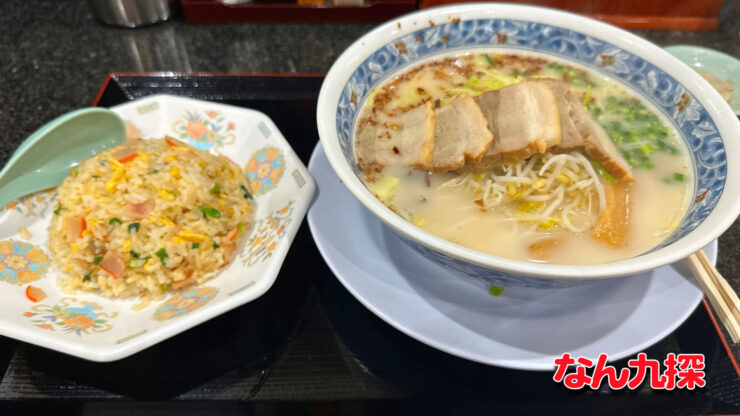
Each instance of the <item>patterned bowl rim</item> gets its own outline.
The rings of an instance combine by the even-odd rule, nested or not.
[[[401,235],[432,249],[462,261],[487,268],[520,275],[562,279],[591,279],[629,275],[650,270],[682,259],[705,246],[722,234],[740,214],[740,192],[735,191],[740,184],[740,175],[735,168],[740,162],[740,123],[731,109],[710,84],[689,67],[655,44],[617,27],[575,14],[542,7],[496,3],[468,3],[459,5],[444,6],[411,13],[389,21],[364,35],[347,48],[331,67],[322,85],[317,105],[317,122],[321,144],[334,171],[346,187],[368,210]],[[699,226],[679,239],[663,247],[631,258],[609,263],[590,265],[565,265],[543,264],[505,258],[479,252],[450,242],[418,228],[394,213],[373,196],[353,171],[352,167],[343,156],[336,125],[338,105],[343,90],[355,70],[372,54],[401,37],[421,29],[426,25],[450,23],[453,19],[472,20],[503,19],[545,24],[603,40],[652,64],[676,80],[701,103],[715,124],[725,150],[727,173],[722,194],[714,208]],[[409,65],[432,56],[427,54]]]

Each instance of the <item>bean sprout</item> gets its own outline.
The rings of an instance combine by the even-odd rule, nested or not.
[[[528,225],[529,231],[545,233],[558,226],[573,233],[581,233],[593,226],[598,216],[606,207],[604,186],[588,159],[578,151],[556,155],[551,153],[536,154],[525,160],[500,165],[489,171],[477,174],[469,173],[463,174],[440,185],[439,189],[444,189],[464,186],[474,194],[473,200],[477,206],[490,211],[496,210],[504,215],[496,221]],[[598,199],[598,207],[593,203],[594,197]]]

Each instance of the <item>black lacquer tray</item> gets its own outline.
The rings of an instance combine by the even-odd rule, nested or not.
[[[702,353],[706,358],[706,388],[694,391],[654,392],[646,386],[634,391],[571,391],[552,381],[552,373],[507,370],[470,362],[433,349],[393,329],[362,306],[338,283],[318,253],[305,222],[297,235],[274,286],[261,298],[128,358],[112,363],[92,363],[0,336],[0,414],[137,414],[147,411],[162,414],[375,414],[438,413],[461,414],[534,412],[622,414],[694,414],[737,413],[740,409],[740,382],[737,367],[710,311],[703,302],[679,329],[646,351],[648,357],[662,360],[668,352]],[[173,94],[258,109],[271,117],[306,165],[318,138],[315,119],[316,101],[323,78],[321,74],[291,75],[261,74],[112,74],[104,83],[94,105],[110,106],[151,94]],[[625,360],[615,363],[617,367],[627,365]]]

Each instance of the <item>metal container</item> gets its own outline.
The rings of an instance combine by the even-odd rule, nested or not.
[[[179,5],[178,0],[88,0],[89,5],[97,18],[103,22],[110,25],[126,27],[134,27],[151,24],[167,20],[176,12]]]

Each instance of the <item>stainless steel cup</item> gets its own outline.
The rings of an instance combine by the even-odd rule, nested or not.
[[[110,25],[126,27],[135,27],[159,22],[168,20],[177,10],[179,4],[177,0],[87,0],[96,17],[105,23]]]

